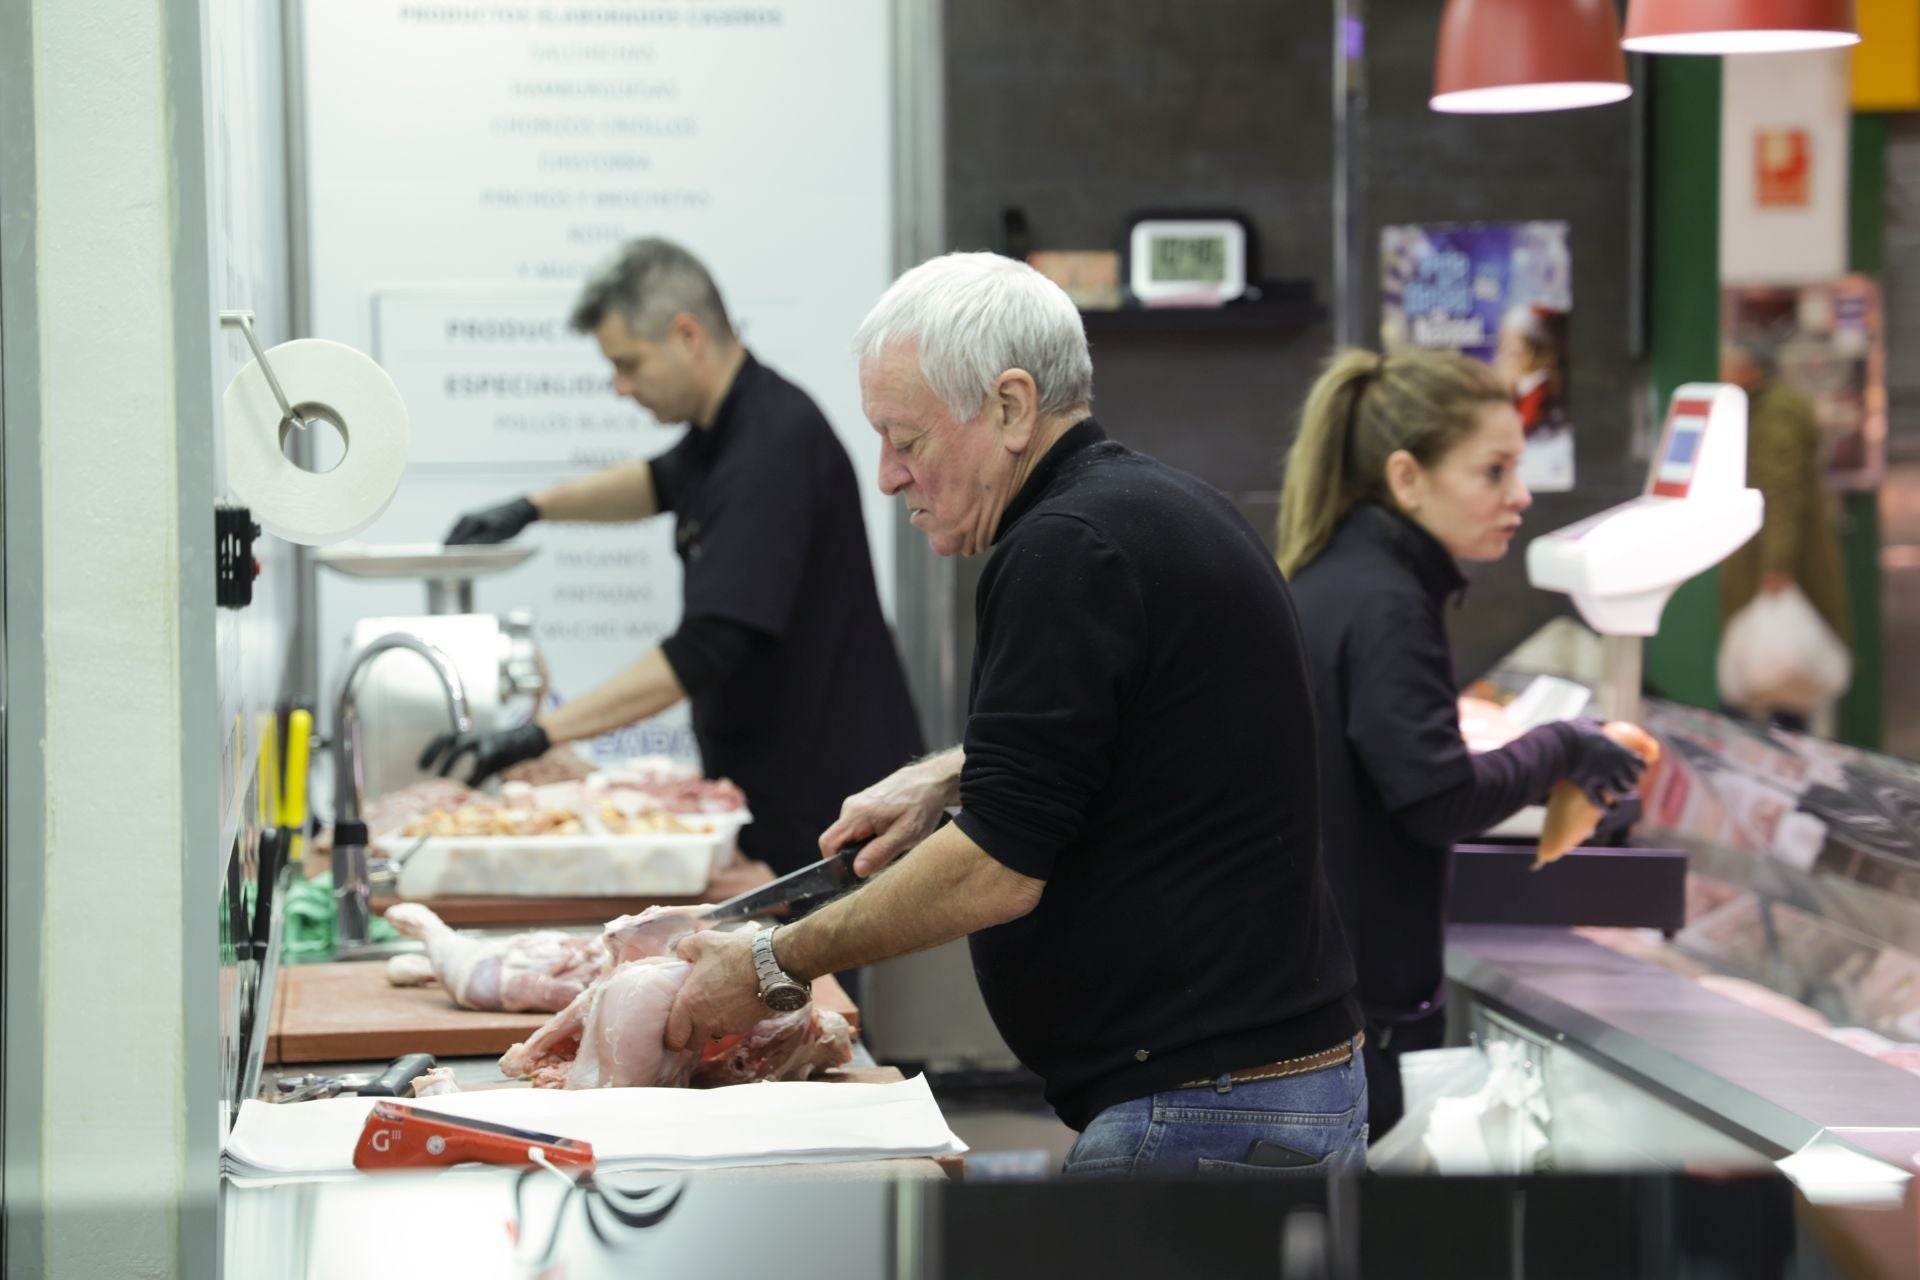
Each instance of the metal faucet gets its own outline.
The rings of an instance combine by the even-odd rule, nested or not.
[[[333,748],[335,787],[335,815],[332,863],[336,909],[336,958],[351,958],[350,952],[368,953],[371,882],[367,858],[369,835],[360,810],[364,780],[360,759],[359,717],[354,698],[360,672],[374,659],[396,648],[416,652],[432,666],[445,693],[454,731],[467,732],[474,727],[460,671],[444,651],[412,634],[394,632],[374,639],[352,655],[342,678],[334,718]]]

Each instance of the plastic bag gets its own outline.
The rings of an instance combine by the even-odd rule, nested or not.
[[[1779,591],[1759,595],[1730,618],[1722,634],[1718,660],[1719,693],[1724,703],[1750,712],[1771,711],[1810,713],[1844,694],[1852,677],[1849,651],[1799,588],[1791,585]]]
[[[1401,1122],[1369,1147],[1368,1169],[1375,1172],[1437,1172],[1443,1174],[1533,1173],[1547,1145],[1548,1112],[1542,1080],[1521,1046],[1504,1040],[1490,1040],[1474,1046],[1414,1052],[1400,1056],[1406,1112]]]

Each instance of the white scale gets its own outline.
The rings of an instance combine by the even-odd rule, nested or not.
[[[1528,548],[1527,569],[1532,586],[1570,595],[1584,621],[1606,641],[1606,669],[1601,708],[1608,719],[1637,719],[1644,638],[1656,634],[1666,604],[1680,584],[1719,563],[1758,533],[1765,504],[1759,491],[1746,486],[1747,398],[1742,389],[1728,384],[1690,383],[1677,388],[1672,397],[1661,442],[1644,495],[1538,538]]]

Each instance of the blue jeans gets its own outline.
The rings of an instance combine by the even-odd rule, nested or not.
[[[1238,1084],[1224,1075],[1215,1084],[1160,1092],[1109,1107],[1094,1116],[1069,1153],[1062,1172],[1068,1176],[1180,1175],[1278,1177],[1323,1177],[1339,1171],[1365,1171],[1368,1100],[1363,1056],[1357,1050],[1349,1062],[1303,1075]]]

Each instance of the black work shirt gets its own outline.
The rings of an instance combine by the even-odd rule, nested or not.
[[[1423,842],[1396,819],[1423,800],[1473,783],[1473,766],[1459,728],[1457,692],[1442,612],[1445,600],[1466,585],[1457,566],[1439,542],[1409,519],[1365,502],[1346,515],[1322,554],[1297,573],[1291,585],[1303,624],[1314,681],[1322,771],[1322,825],[1327,868],[1359,973],[1359,994],[1370,1020],[1382,1025],[1415,1019],[1440,1007],[1443,983],[1444,920],[1451,865],[1451,844]]]
[[[842,800],[898,768],[924,750],[900,660],[879,606],[856,478],[845,450],[810,396],[748,355],[709,428],[691,427],[682,442],[650,463],[659,507],[676,515],[676,546],[684,567],[684,617],[719,619],[748,627],[775,641],[750,647],[717,684],[691,694],[692,724],[708,775],[731,777],[745,791],[754,820],[741,835],[742,851],[785,872],[818,859],[817,837],[837,817]]]
[[[1299,630],[1285,584],[1259,536],[1224,496],[1198,480],[1110,441],[1091,419],[1056,441],[1007,507],[977,590],[977,638],[958,825],[990,855],[1015,871],[1047,882],[1030,915],[972,936],[973,963],[989,1009],[1010,1047],[1044,1079],[1049,1102],[1077,1129],[1105,1107],[1204,1077],[1333,1048],[1359,1028],[1351,970],[1321,868],[1312,706]]]

